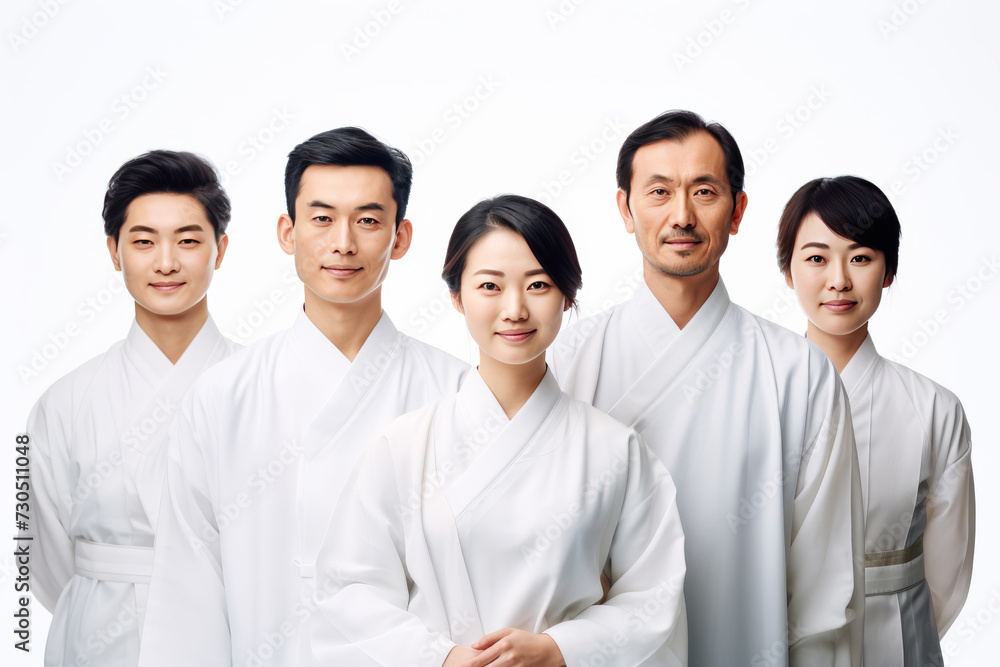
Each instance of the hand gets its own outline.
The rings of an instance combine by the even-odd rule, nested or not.
[[[448,663],[459,648],[470,650],[463,647],[456,647],[449,655],[445,663],[445,667],[485,667],[489,665],[496,667],[561,667],[566,665],[560,650],[554,640],[547,634],[537,634],[513,628],[505,628],[489,634],[472,644],[471,649],[474,654],[470,658],[454,663]]]
[[[441,667],[460,667],[465,664],[468,660],[477,656],[483,652],[468,647],[456,645],[448,654]]]

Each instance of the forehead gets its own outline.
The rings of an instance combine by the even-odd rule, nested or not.
[[[832,230],[816,212],[809,212],[802,220],[797,231],[794,251],[800,251],[803,244],[808,243],[824,243],[833,250],[839,250],[848,249],[849,245],[854,248],[861,247],[857,241],[842,236]]]
[[[130,202],[126,210],[124,230],[128,232],[129,226],[138,225],[155,229],[173,229],[180,226],[199,224],[207,231],[212,228],[205,209],[197,199],[188,194],[166,193],[153,193],[139,196]]]
[[[520,234],[505,228],[501,228],[490,231],[479,238],[470,248],[466,261],[466,270],[475,270],[486,268],[501,270],[507,272],[504,267],[522,269],[526,268],[531,269],[536,268],[540,265],[524,238]]]
[[[640,184],[657,175],[666,177],[683,182],[709,175],[724,183],[728,183],[724,154],[720,145],[712,135],[703,131],[696,131],[678,141],[667,139],[642,146],[636,152],[633,158],[633,168],[632,185]]]
[[[296,206],[305,205],[312,201],[320,201],[336,207],[352,208],[373,202],[381,203],[387,211],[395,212],[395,203],[393,197],[391,180],[385,170],[371,166],[311,165],[304,170],[300,180]]]

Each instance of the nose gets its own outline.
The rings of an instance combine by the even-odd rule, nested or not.
[[[502,314],[502,318],[506,321],[522,321],[528,318],[528,312],[525,293],[521,290],[511,289],[503,296],[504,300]]]
[[[689,199],[685,196],[678,196],[674,198],[672,210],[670,212],[670,221],[673,227],[677,229],[689,229],[695,225],[695,219]]]
[[[848,267],[842,262],[831,262],[827,283],[829,289],[840,292],[852,289],[852,284],[850,278]]]
[[[169,275],[180,270],[180,264],[177,245],[170,243],[160,243],[156,249],[154,270],[161,275]]]
[[[338,220],[332,224],[328,232],[329,252],[347,255],[356,254],[357,250],[353,224],[348,220]]]

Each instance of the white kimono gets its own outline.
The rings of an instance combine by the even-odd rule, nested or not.
[[[147,626],[140,665],[198,665],[308,665],[307,635],[299,628],[314,610],[313,583],[315,557],[336,498],[362,449],[393,419],[457,389],[469,366],[449,355],[398,332],[384,312],[352,364],[301,311],[292,328],[259,342],[207,372],[185,397],[170,435],[165,495],[159,523]]]
[[[574,325],[557,340],[551,365],[566,392],[605,411],[636,430],[667,467],[677,487],[678,504],[686,539],[689,664],[698,666],[795,664],[813,666],[860,664],[863,603],[863,521],[858,466],[845,391],[835,369],[818,346],[731,303],[721,278],[711,296],[681,331],[643,283],[632,300]]]
[[[135,666],[138,659],[140,635],[153,559],[153,530],[162,482],[162,469],[145,464],[145,454],[155,449],[188,387],[204,370],[240,347],[222,336],[210,317],[175,366],[134,321],[126,338],[55,383],[40,399],[29,418],[28,433],[31,440],[31,531],[33,537],[30,583],[33,594],[54,615],[45,649],[46,666],[79,665]]]
[[[396,420],[366,451],[338,503],[317,564],[317,588],[331,593],[312,622],[313,652],[322,664],[439,667],[455,644],[468,646],[488,633],[510,626],[552,636],[569,666],[600,664],[621,666],[686,664],[683,537],[671,477],[634,431],[562,392],[550,371],[520,411],[509,421],[478,372],[472,371],[458,393]],[[612,584],[607,600],[601,605],[603,570]]]
[[[914,371],[879,356],[869,335],[840,375],[849,395],[863,486],[866,517],[866,596],[864,654],[866,665],[913,667],[944,664],[939,642],[964,605],[971,581],[975,527],[974,491],[970,453],[970,431],[960,402],[951,392]]]

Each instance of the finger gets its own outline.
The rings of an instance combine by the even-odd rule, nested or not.
[[[499,645],[495,643],[487,649],[483,651],[478,655],[467,663],[468,667],[486,667],[494,663],[494,661],[501,657],[504,652],[505,643]]]
[[[486,635],[471,645],[471,648],[478,650],[484,650],[492,645],[501,638],[510,634],[515,629],[507,627]]]

